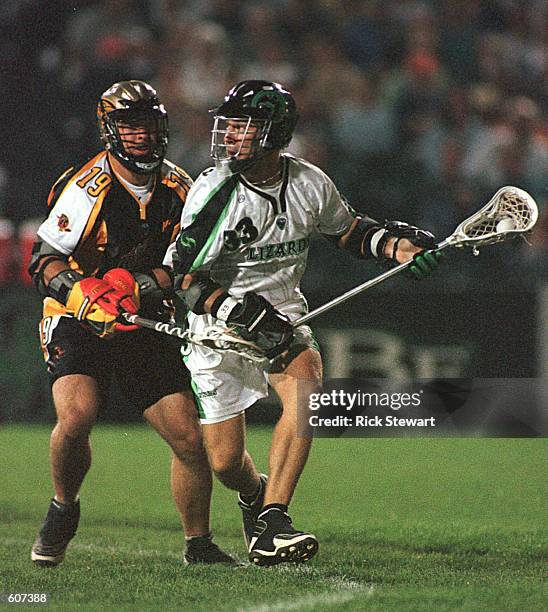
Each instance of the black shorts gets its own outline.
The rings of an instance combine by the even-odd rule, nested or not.
[[[190,374],[183,362],[180,352],[180,343],[174,339],[149,330],[144,329],[128,332],[118,332],[106,338],[99,338],[72,317],[52,317],[47,325],[41,325],[41,340],[51,384],[60,377],[72,374],[84,374],[96,379],[103,393],[107,397],[112,381],[116,382],[118,394],[135,410],[144,411],[165,396],[190,389]]]

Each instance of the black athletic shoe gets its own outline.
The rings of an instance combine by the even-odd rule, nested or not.
[[[304,562],[309,560],[317,553],[319,545],[316,537],[312,534],[295,530],[292,526],[291,518],[282,510],[275,508],[270,508],[259,515],[249,549],[249,559],[253,564],[261,566],[270,566],[285,562]]]
[[[194,537],[187,541],[187,547],[184,555],[183,560],[186,565],[195,564],[213,564],[218,563],[235,565],[239,565],[238,561],[220,549],[212,540],[212,534]]]
[[[55,566],[62,562],[64,558],[66,549],[71,539],[75,536],[79,522],[80,512],[80,504],[78,499],[74,504],[68,505],[62,504],[52,498],[46,518],[40,531],[33,545],[31,552],[31,559],[37,566],[50,567]]]
[[[266,485],[268,477],[264,474],[260,474],[260,488],[257,496],[253,502],[249,503],[243,500],[241,495],[238,496],[238,504],[242,511],[243,532],[246,549],[249,550],[250,543],[253,536],[255,526],[258,516],[261,512],[264,500]]]

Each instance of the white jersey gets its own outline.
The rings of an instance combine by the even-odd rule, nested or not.
[[[249,290],[260,294],[279,310],[294,319],[305,313],[307,306],[298,286],[305,270],[311,234],[315,231],[330,235],[341,235],[347,232],[354,219],[354,215],[329,177],[316,166],[285,153],[282,157],[283,168],[281,181],[273,187],[263,188],[251,184],[241,175],[227,174],[216,168],[209,168],[202,173],[189,192],[181,217],[181,232],[176,242],[171,245],[164,260],[164,264],[173,266],[173,256],[179,257],[181,263],[177,266],[187,272],[208,272],[211,278],[238,300]]]

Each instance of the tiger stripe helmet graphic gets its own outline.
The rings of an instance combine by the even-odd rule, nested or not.
[[[161,102],[155,89],[143,81],[135,80],[117,82],[102,94],[97,107],[97,117],[100,135],[106,149],[110,152],[128,169],[138,174],[150,174],[156,171],[162,163],[167,150],[168,140],[168,119],[166,110]],[[145,129],[151,133],[154,143],[149,153],[145,155],[137,155],[129,153],[126,149],[124,139],[119,130],[120,123],[127,125]]]

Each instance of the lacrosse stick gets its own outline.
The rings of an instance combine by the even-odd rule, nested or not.
[[[527,192],[516,187],[507,186],[498,190],[491,200],[481,209],[459,224],[452,234],[437,246],[437,251],[452,247],[459,248],[470,247],[475,255],[479,254],[479,249],[484,246],[497,243],[530,231],[536,223],[538,216],[537,204]],[[254,343],[244,340],[234,330],[214,325],[208,327],[200,335],[173,325],[149,320],[125,312],[122,316],[125,321],[163,333],[178,337],[184,341],[214,349],[223,350],[239,354],[255,362],[263,362],[267,359],[259,348]],[[408,268],[414,262],[410,260],[391,269],[361,284],[294,321],[292,326],[297,327],[306,323],[312,319]]]
[[[438,245],[436,250],[440,251],[449,247],[461,248],[470,247],[474,255],[478,255],[480,247],[504,241],[530,231],[536,223],[538,216],[538,208],[534,199],[525,191],[516,187],[506,186],[498,190],[490,201],[482,208],[458,225],[452,234]],[[400,264],[370,280],[359,285],[338,297],[315,309],[293,322],[293,326],[297,327],[305,323],[408,268],[414,261],[413,260]]]
[[[266,358],[261,349],[252,342],[246,340],[230,328],[225,328],[215,325],[208,326],[200,334],[170,323],[151,320],[140,316],[124,312],[120,316],[126,322],[161,333],[176,337],[186,342],[213,349],[236,353],[254,362],[264,362]]]

